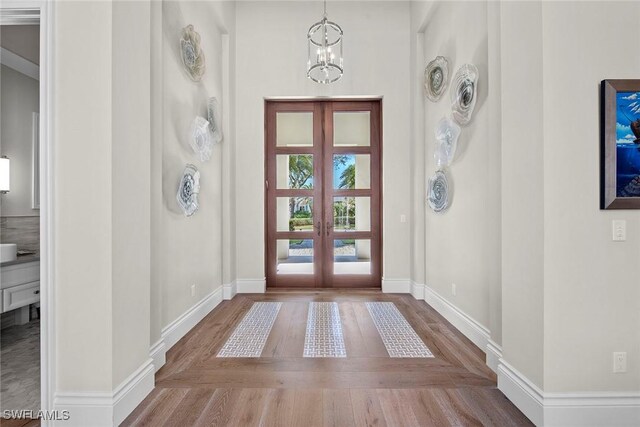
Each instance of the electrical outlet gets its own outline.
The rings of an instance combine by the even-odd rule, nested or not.
[[[192,284],[194,285],[191,285],[191,295],[193,298],[196,294],[196,284]]]
[[[612,240],[615,241],[621,242],[626,241],[626,221],[624,220],[613,220],[612,225],[613,229],[613,233]]]
[[[454,283],[452,283],[451,291],[453,296],[456,296],[457,291],[456,286],[456,284]]]
[[[614,352],[613,355],[613,372],[616,373],[623,373],[627,371],[627,353],[625,352]]]
[[[406,215],[405,214],[401,214],[400,217],[400,222],[402,223],[406,223],[407,221]]]

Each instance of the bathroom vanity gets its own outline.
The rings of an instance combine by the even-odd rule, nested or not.
[[[29,305],[40,302],[40,263],[39,256],[35,255],[26,255],[24,256],[18,256],[15,260],[0,263],[0,312],[4,313],[12,310],[16,310],[15,324],[26,324],[29,320]]]

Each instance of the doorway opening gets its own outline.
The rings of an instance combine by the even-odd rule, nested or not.
[[[304,287],[327,288],[381,287],[382,266],[381,115],[381,100],[360,100],[266,101],[265,110],[266,145],[265,150],[266,233],[265,246],[267,287]]]

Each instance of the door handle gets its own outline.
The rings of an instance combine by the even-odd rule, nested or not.
[[[326,235],[329,236],[330,232],[330,231],[333,227],[333,224],[328,221],[326,223]]]
[[[320,236],[321,234],[321,228],[322,226],[320,221],[318,221],[316,227],[317,231],[317,235]]]

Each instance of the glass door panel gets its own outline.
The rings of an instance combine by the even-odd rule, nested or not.
[[[334,197],[333,206],[333,227],[336,232],[342,232],[371,231],[371,226],[370,197]]]
[[[370,146],[370,133],[371,123],[369,111],[336,111],[333,115],[334,138],[333,145],[341,147]]]
[[[333,256],[334,262],[334,275],[371,275],[371,241],[363,239],[335,239],[334,244]]]
[[[313,112],[276,112],[276,129],[277,141],[276,145],[279,147],[311,147],[314,145],[313,134]]]
[[[314,275],[314,250],[313,239],[279,239],[276,241],[277,259],[277,275]]]
[[[314,177],[314,163],[312,154],[277,154],[276,159],[277,189],[313,189]]]
[[[371,189],[371,179],[370,154],[333,154],[333,189]]]
[[[313,232],[314,228],[313,197],[276,197],[277,215],[276,227],[278,232]]]

